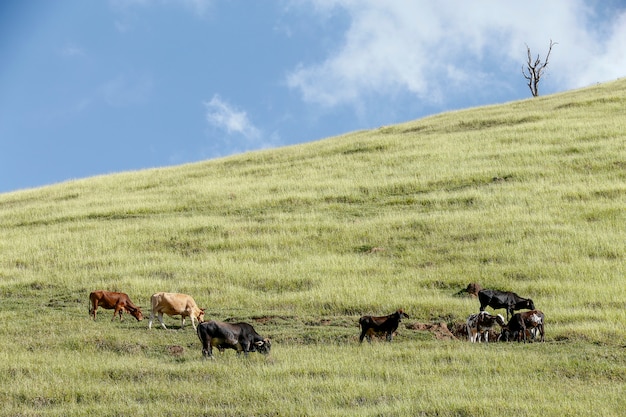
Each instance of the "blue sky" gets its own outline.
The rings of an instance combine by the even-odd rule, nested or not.
[[[534,56],[544,57],[551,39],[558,43],[553,49],[547,71],[539,85],[540,95],[573,89],[626,76],[626,1],[528,0],[524,2],[482,1],[358,0],[3,0],[0,4],[0,193],[104,174],[175,165],[316,140],[356,130],[368,129],[415,119],[445,111],[528,98],[531,94],[521,74],[528,44]]]

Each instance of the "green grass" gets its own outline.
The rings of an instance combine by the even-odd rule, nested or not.
[[[166,415],[499,416],[619,415],[625,407],[626,369],[626,117],[626,79],[590,88],[500,105],[453,112],[370,131],[356,132],[316,142],[175,167],[97,177],[0,195],[0,374],[7,378],[0,393],[0,416]],[[546,316],[546,343],[472,345],[463,340],[437,340],[432,333],[401,327],[393,343],[358,344],[358,317],[363,314],[387,314],[402,306],[412,317],[404,322],[459,324],[480,307],[474,298],[454,296],[471,281],[531,297]],[[124,291],[142,308],[147,318],[150,294],[158,291],[187,292],[207,311],[207,318],[248,321],[274,342],[270,357],[253,354],[246,360],[228,351],[211,361],[202,361],[200,345],[191,327],[179,330],[180,320],[166,318],[169,330],[147,329],[147,321],[111,322],[112,310],[101,310],[95,323],[88,318],[88,293],[96,289]]]

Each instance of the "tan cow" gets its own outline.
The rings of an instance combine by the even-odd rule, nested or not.
[[[205,309],[199,308],[194,300],[191,296],[184,294],[160,292],[151,295],[151,312],[149,322],[149,329],[151,329],[155,314],[157,314],[158,319],[164,329],[167,329],[163,321],[163,313],[172,316],[180,315],[182,320],[181,329],[184,328],[186,316],[191,318],[193,328],[197,329],[195,322],[196,319],[199,323],[203,322]]]
[[[122,313],[125,311],[129,313],[139,321],[143,320],[143,316],[141,310],[138,306],[134,305],[127,294],[119,292],[113,292],[101,290],[97,290],[90,293],[89,297],[90,301],[90,308],[89,313],[96,321],[96,313],[99,306],[105,309],[114,309],[112,322],[118,314],[121,322],[122,320]]]

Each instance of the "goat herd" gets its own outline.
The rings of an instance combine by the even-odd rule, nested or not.
[[[468,339],[472,342],[488,341],[497,323],[502,331],[491,338],[502,341],[538,339],[544,342],[544,314],[536,309],[532,300],[520,297],[514,293],[482,288],[477,284],[471,283],[462,291],[477,296],[480,302],[480,312],[469,316],[466,322]],[[261,337],[249,323],[228,323],[211,320],[204,322],[204,309],[199,308],[191,296],[184,294],[160,292],[151,295],[151,310],[148,328],[151,328],[155,314],[163,328],[167,328],[162,319],[163,313],[172,316],[181,315],[181,328],[184,328],[186,316],[190,318],[193,326],[202,344],[203,357],[213,358],[212,348],[217,347],[221,352],[228,348],[244,354],[255,351],[265,354],[270,353],[271,343],[269,339]],[[132,302],[126,293],[99,290],[90,293],[89,315],[95,320],[98,307],[114,310],[112,321],[118,316],[121,322],[123,311],[129,313],[139,321],[143,320],[141,309]],[[361,343],[365,337],[370,343],[373,336],[382,334],[390,343],[402,319],[410,316],[401,309],[387,316],[363,316],[358,320],[361,331],[359,339]],[[496,309],[506,309],[507,321],[510,314],[512,318],[506,323],[502,314],[492,315],[485,311],[486,306]],[[530,310],[520,313],[514,311],[523,309]]]

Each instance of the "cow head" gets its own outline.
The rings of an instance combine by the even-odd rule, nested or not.
[[[527,299],[526,302],[526,308],[530,310],[535,310],[535,307],[533,301],[531,299]]]
[[[140,308],[139,307],[131,309],[127,306],[126,308],[132,316],[136,318],[138,322],[143,320],[143,315]]]
[[[482,290],[483,289],[481,285],[477,283],[469,283],[467,287],[458,293],[465,292],[472,296],[477,297],[478,296],[478,292]]]
[[[496,321],[502,328],[506,326],[506,323],[503,316],[501,314],[497,314],[496,317]]]
[[[199,312],[196,316],[197,321],[200,323],[204,322],[205,309],[199,309]]]
[[[401,308],[397,310],[397,313],[400,319],[403,317],[405,318],[409,318],[409,315],[404,312],[402,308]]]
[[[271,344],[270,339],[266,338],[264,340],[258,341],[254,343],[255,349],[257,351],[260,353],[265,354],[270,354]]]

